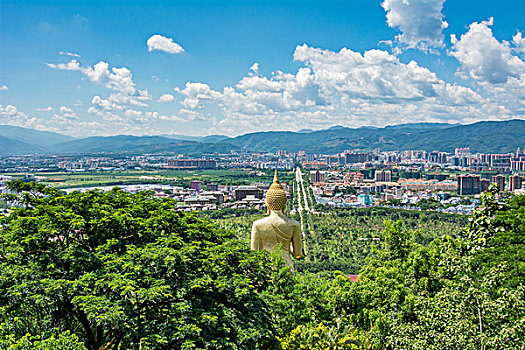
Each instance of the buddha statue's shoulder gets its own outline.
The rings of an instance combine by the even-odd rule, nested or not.
[[[270,219],[269,217],[266,217],[259,219],[253,222],[253,226],[256,227],[260,226],[264,226],[270,223]]]
[[[286,220],[288,224],[295,226],[300,227],[300,223],[297,221],[291,218],[285,218],[288,220]]]

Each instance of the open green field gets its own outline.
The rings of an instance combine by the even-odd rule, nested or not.
[[[273,172],[269,170],[227,169],[193,169],[191,170],[139,170],[105,171],[74,172],[34,173],[35,176],[44,178],[41,183],[61,189],[80,187],[131,185],[132,184],[150,183],[169,184],[174,186],[189,187],[191,180],[201,180],[203,184],[214,183],[233,186],[244,185],[248,185],[252,182],[267,182],[273,180]],[[293,172],[283,172],[280,174],[281,182],[291,181],[293,177]],[[16,178],[21,178],[25,177],[26,173],[12,173],[7,175]]]

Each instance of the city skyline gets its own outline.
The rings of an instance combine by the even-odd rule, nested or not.
[[[183,2],[167,5],[161,2],[76,2],[6,1],[1,4],[0,49],[0,123],[57,132],[78,137],[124,134],[144,135],[163,134],[207,135],[222,134],[233,136],[249,132],[275,130],[324,129],[334,125],[351,127],[388,125],[417,122],[469,123],[487,120],[524,119],[525,109],[525,24],[524,5],[517,1],[477,2],[475,8],[466,1],[429,0],[425,1],[387,0],[383,1],[273,2],[234,1],[226,5],[215,1]]]

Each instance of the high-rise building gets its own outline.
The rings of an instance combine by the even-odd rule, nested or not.
[[[480,176],[478,175],[467,174],[465,175],[460,175],[457,177],[458,185],[458,195],[470,195],[479,194],[481,189]]]
[[[496,175],[492,177],[492,182],[498,185],[500,191],[504,191],[505,189],[505,176],[501,175]]]
[[[381,169],[383,170],[376,170],[375,175],[374,173],[374,178],[376,182],[391,182],[392,177],[392,173],[391,170],[387,170]]]
[[[344,153],[343,153],[345,160],[345,164],[349,164],[362,163],[366,162],[370,160],[370,154],[368,153],[347,152],[346,152]]]
[[[327,174],[323,171],[315,170],[311,171],[310,172],[310,181],[311,183],[315,183],[324,182],[325,180],[325,174]]]
[[[519,175],[514,175],[509,177],[509,190],[512,192],[518,189],[521,189],[522,187],[522,177]]]

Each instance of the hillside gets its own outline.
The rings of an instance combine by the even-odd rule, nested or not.
[[[142,136],[118,135],[120,136],[100,137],[93,137],[57,144],[48,150],[49,153],[137,153],[178,153],[191,154],[221,152],[226,152],[239,148],[229,144],[221,143],[202,143],[194,141],[181,141],[159,136]]]
[[[61,142],[65,142],[70,141],[75,139],[70,136],[63,135],[58,133],[37,130],[25,128],[14,126],[4,125],[0,125],[0,136],[6,137],[12,139],[28,144],[37,146],[38,147],[44,147]]]
[[[2,136],[0,136],[0,155],[16,155],[33,154],[42,152],[42,149],[37,146],[28,144],[18,140]]]
[[[472,152],[491,153],[503,153],[515,151],[517,147],[525,147],[525,120],[520,120],[480,122],[468,125],[437,123],[417,123],[388,126],[383,128],[369,127],[351,128],[336,126],[324,130],[310,131],[301,130],[297,132],[286,131],[260,132],[246,134],[232,138],[222,135],[212,135],[205,137],[174,135],[150,136],[138,136],[122,135],[106,137],[99,136],[77,139],[59,134],[8,126],[0,126],[0,137],[3,137],[0,149],[0,155],[35,154],[110,153],[176,153],[195,154],[215,152],[225,153],[235,149],[272,152],[279,150],[286,150],[290,152],[305,151],[311,153],[331,154],[354,149],[369,151],[379,147],[382,151],[416,149],[431,151],[436,150],[450,152],[459,147],[470,147]]]
[[[283,149],[293,153],[302,150],[313,153],[337,153],[349,149],[371,150],[377,148],[384,150],[395,150],[418,149],[430,151],[435,150],[451,152],[458,147],[470,147],[473,152],[501,153],[514,151],[518,147],[525,147],[525,120],[511,120],[509,121],[498,121],[480,122],[468,125],[421,123],[390,126],[384,128],[364,127],[354,129],[350,128],[340,127],[306,133],[294,132],[259,132],[242,135],[229,140],[233,144],[248,150],[273,151]]]

